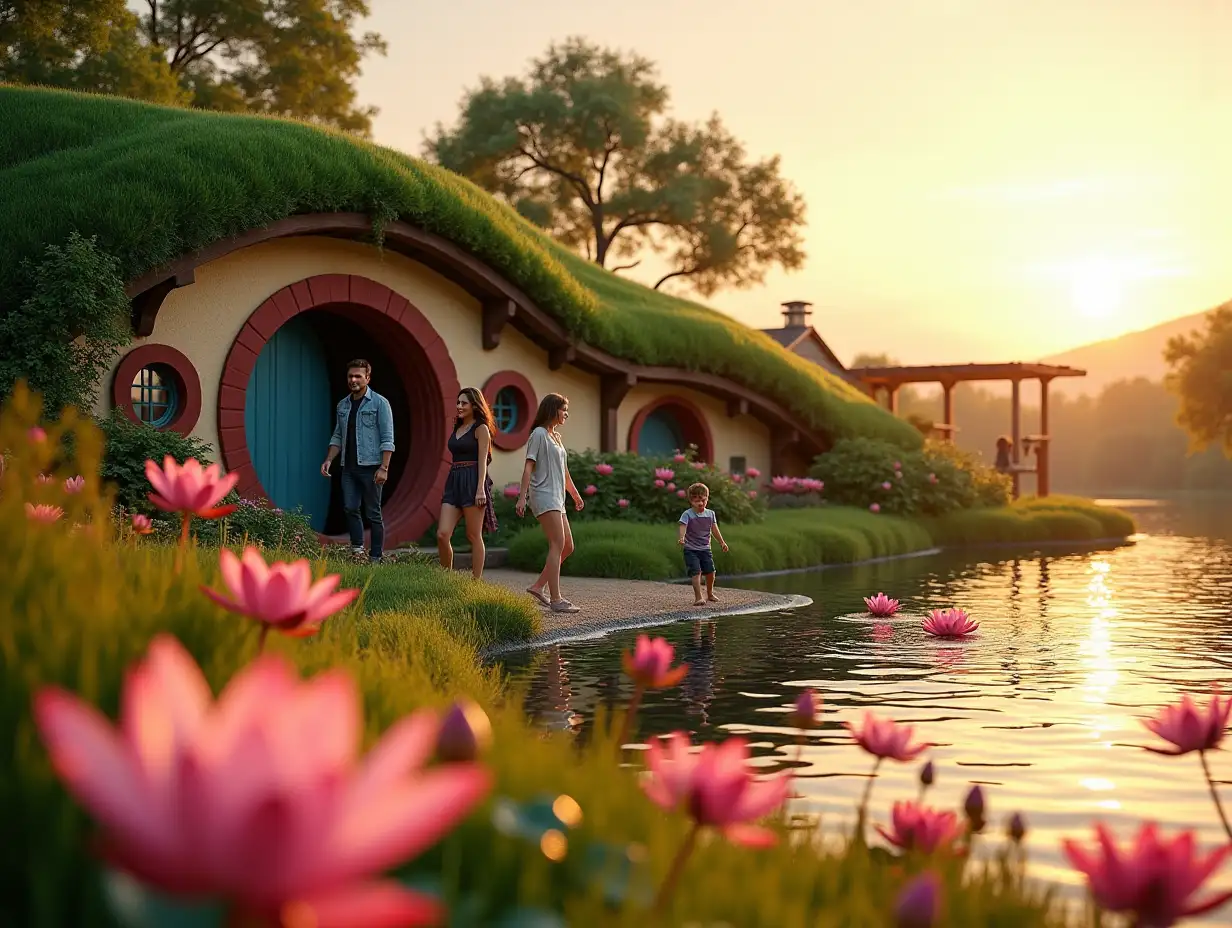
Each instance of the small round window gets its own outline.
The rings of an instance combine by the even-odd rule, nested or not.
[[[141,368],[134,377],[131,386],[131,408],[137,420],[157,428],[163,428],[173,421],[179,409],[181,400],[175,372],[166,364],[152,364]]]
[[[511,433],[517,430],[519,422],[519,393],[514,387],[504,387],[498,392],[492,405],[492,410],[497,428],[503,433]]]

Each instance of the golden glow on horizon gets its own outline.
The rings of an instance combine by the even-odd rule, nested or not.
[[[1114,262],[1100,259],[1078,262],[1074,267],[1070,285],[1070,296],[1074,309],[1087,319],[1106,319],[1121,310],[1125,304],[1127,277],[1125,270]]]

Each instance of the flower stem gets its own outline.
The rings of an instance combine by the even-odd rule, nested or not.
[[[866,820],[867,810],[873,786],[880,766],[884,758],[878,757],[875,762],[864,792],[859,808],[858,815],[857,829],[861,838],[864,838],[864,828]]]
[[[191,520],[191,514],[185,512],[181,514],[182,525],[179,543],[177,550],[174,570],[177,575],[182,572],[184,561],[184,553],[188,543]]]
[[[1232,828],[1224,811],[1210,770],[1205,751],[1199,751],[1199,755],[1211,795],[1224,830],[1232,842]]]
[[[268,624],[263,623],[259,635],[257,652],[259,656],[263,651],[270,628]]]
[[[659,914],[665,913],[685,865],[694,848],[700,825],[695,822],[681,845],[672,863],[668,873],[656,897],[654,905],[654,911]]]
[[[797,748],[796,746],[795,766],[800,766],[805,739],[803,735],[797,735],[796,740]]]
[[[625,713],[617,743],[618,757],[623,755],[623,747],[628,741],[632,731],[633,721],[639,708],[644,691],[644,685],[638,684],[635,689]]]

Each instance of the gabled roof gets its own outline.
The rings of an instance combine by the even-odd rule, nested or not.
[[[813,341],[823,354],[838,372],[846,372],[846,368],[838,358],[812,326],[790,326],[774,329],[763,329],[762,331],[788,350],[794,352],[797,346],[806,339]]]

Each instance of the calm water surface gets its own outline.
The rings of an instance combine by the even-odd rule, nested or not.
[[[794,811],[819,815],[824,830],[848,826],[872,765],[839,725],[869,708],[916,725],[939,771],[929,802],[956,808],[970,783],[984,784],[996,828],[1015,809],[1027,814],[1033,873],[1076,887],[1058,844],[1062,836],[1086,837],[1095,818],[1124,835],[1152,817],[1172,827],[1197,829],[1204,851],[1217,846],[1222,836],[1196,756],[1164,758],[1141,749],[1152,740],[1140,721],[1184,692],[1204,694],[1215,680],[1232,685],[1232,502],[1111,501],[1134,512],[1143,534],[1130,546],[1074,553],[989,551],[966,555],[949,554],[731,584],[808,595],[815,603],[804,610],[676,624],[658,629],[692,668],[681,688],[649,694],[639,717],[643,737],[680,728],[692,732],[695,742],[739,733],[749,738],[758,763],[770,771],[792,767],[798,778]],[[624,633],[508,658],[504,666],[528,687],[528,707],[545,726],[586,729],[598,704],[627,701],[630,684],[619,676],[619,654],[637,635]],[[978,637],[962,643],[938,643],[919,630],[920,620],[931,608],[961,606],[982,622]],[[825,726],[810,736],[797,766],[795,732],[783,724],[784,713],[804,687],[815,688],[825,700]],[[870,820],[885,822],[892,800],[915,796],[918,765],[886,764],[874,787]],[[886,622],[865,616],[861,597],[882,590],[903,602],[903,613]],[[1226,803],[1232,809],[1232,750],[1211,758]],[[1232,887],[1232,865],[1226,864],[1214,886]],[[1232,924],[1228,908],[1203,923]]]

